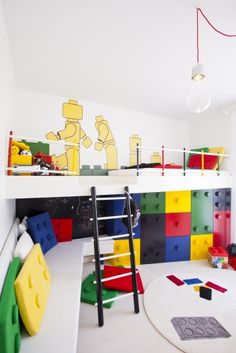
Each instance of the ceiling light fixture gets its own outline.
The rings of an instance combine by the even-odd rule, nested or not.
[[[192,84],[191,89],[187,98],[187,106],[189,110],[195,113],[200,113],[205,110],[209,107],[211,102],[211,98],[208,90],[207,85],[204,67],[203,65],[199,63],[200,50],[199,49],[199,12],[210,26],[218,33],[224,36],[229,37],[236,37],[236,34],[226,34],[216,29],[208,19],[200,8],[196,8],[196,25],[197,39],[196,44],[197,44],[196,48],[197,56],[197,64],[193,67],[192,72]]]

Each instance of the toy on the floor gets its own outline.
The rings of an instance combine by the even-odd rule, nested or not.
[[[206,286],[210,288],[214,289],[220,292],[224,293],[228,290],[227,289],[216,284],[212,282],[209,281],[205,283],[205,287]]]
[[[210,338],[227,338],[231,336],[229,332],[213,317],[173,317],[171,321],[181,340],[203,339]]]
[[[47,265],[41,249],[40,245],[36,244],[31,251],[15,281],[15,286],[16,296],[21,318],[28,333],[32,336],[36,334],[40,329],[46,307],[51,283],[51,276]]]
[[[209,300],[213,299],[212,298],[212,289],[210,288],[208,288],[204,286],[200,286],[199,292],[199,296],[202,298]]]
[[[208,250],[208,261],[209,263],[213,268],[226,269],[228,268],[228,253],[221,247],[209,247]]]
[[[96,278],[95,279],[95,274],[91,273],[83,280],[81,290],[81,300],[82,302],[94,305],[97,301],[96,283],[95,285],[94,282]],[[102,289],[102,297],[103,301],[108,300],[114,298],[119,295],[119,292],[115,290],[107,289]],[[114,302],[115,301],[110,301],[107,303],[103,303],[103,307],[107,308],[111,308]]]
[[[14,258],[10,264],[7,273],[1,295],[0,302],[0,353],[17,353],[20,351],[21,339],[21,330],[19,316],[18,308],[14,288],[14,282],[19,272],[21,267],[21,263],[19,258]]]
[[[43,253],[44,254],[53,247],[57,244],[57,239],[56,239],[51,220],[49,215],[47,211],[38,215],[29,218],[28,221],[28,225],[30,232],[30,234],[34,242],[35,243],[39,243],[41,246]]]
[[[200,279],[196,278],[192,278],[190,279],[184,279],[183,281],[188,285],[190,285],[202,283],[202,281]]]
[[[185,283],[180,279],[173,275],[169,275],[165,277],[167,278],[172,282],[178,286],[184,285]]]
[[[113,279],[103,282],[104,288],[109,289],[114,289],[120,291],[131,292],[133,291],[132,280],[132,275],[124,277]],[[131,268],[117,267],[106,265],[104,267],[104,278],[107,278],[115,276],[124,274],[131,273]],[[140,274],[137,269],[137,276],[136,274],[137,284],[138,290],[140,294],[144,294],[144,289],[142,281]]]

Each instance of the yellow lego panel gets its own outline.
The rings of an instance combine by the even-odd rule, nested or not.
[[[128,239],[126,240],[115,240],[114,243],[114,255],[117,255],[123,253],[128,253],[129,251],[129,243]],[[128,255],[129,256],[125,256],[109,260],[109,263],[114,266],[130,266],[130,256]],[[135,257],[136,265],[140,265],[140,239],[134,239],[133,241],[134,245]]]
[[[187,212],[191,212],[191,191],[169,191],[171,192],[166,192],[166,213],[176,213]]]
[[[22,320],[26,329],[31,336],[35,335],[39,331],[43,317],[46,308],[51,281],[51,276],[42,252],[40,245],[36,244],[32,249],[27,258],[14,284],[16,293],[17,302]]]
[[[223,147],[212,147],[211,149],[210,147],[208,153],[215,153],[224,154],[225,150],[225,148]],[[219,158],[219,165],[222,162],[223,158],[221,155]],[[212,169],[215,169],[216,170],[218,166],[218,162],[215,167]]]
[[[30,155],[12,155],[11,158],[11,164],[14,165],[32,165],[32,156]]]
[[[200,235],[191,235],[191,250],[190,259],[193,260],[207,259],[208,255],[208,248],[212,246],[213,244],[213,234],[202,234]]]
[[[83,108],[81,105],[80,106],[76,100],[69,100],[68,103],[63,103],[62,110],[62,114],[64,118],[68,119],[72,119],[81,120],[83,117]]]

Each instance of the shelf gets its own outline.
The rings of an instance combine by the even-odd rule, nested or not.
[[[128,176],[78,176],[80,177],[71,176],[5,176],[5,198],[8,199],[58,197],[83,196],[91,195],[90,190],[92,186],[96,186],[98,195],[119,194],[123,192],[123,187],[128,185],[131,193],[138,193],[164,191],[193,190],[220,188],[230,188],[232,185],[232,177],[228,174],[217,176],[217,174],[201,176],[197,175],[191,176],[142,176],[138,177],[134,175]]]

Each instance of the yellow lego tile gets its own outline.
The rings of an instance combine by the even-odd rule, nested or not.
[[[114,243],[114,255],[125,253],[129,252],[129,246],[128,239],[126,240],[115,240]],[[113,259],[110,260],[109,263],[114,266],[130,266],[130,256],[123,256],[125,257],[121,257]],[[134,239],[133,241],[134,245],[135,257],[136,264],[137,266],[140,265],[140,239]]]
[[[63,103],[62,110],[62,114],[64,118],[69,119],[81,120],[83,117],[83,108],[82,106],[78,104],[77,100],[68,100],[68,103]]]
[[[51,281],[51,276],[42,252],[40,245],[36,244],[32,249],[27,258],[19,274],[14,283],[17,301],[22,320],[26,329],[31,336],[35,335],[39,331],[43,317],[46,308]]]
[[[176,213],[187,212],[191,212],[191,191],[169,191],[171,192],[166,192],[166,213]]]
[[[208,257],[208,248],[213,245],[213,234],[202,234],[198,235],[191,235],[191,250],[190,259],[193,260],[207,259]]]
[[[32,156],[30,155],[12,155],[11,157],[11,161],[12,165],[32,165]]]

